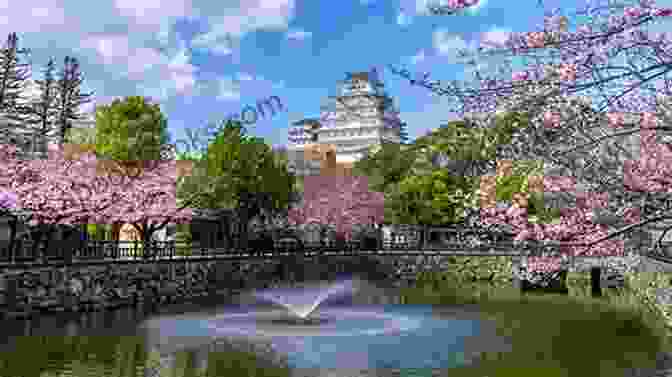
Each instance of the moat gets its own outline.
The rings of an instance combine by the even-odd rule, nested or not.
[[[3,321],[0,331],[3,335],[2,375],[42,376],[53,375],[132,377],[143,376],[155,369],[180,371],[187,376],[200,370],[222,376],[229,375],[228,368],[220,366],[215,373],[216,359],[237,349],[236,338],[260,344],[262,331],[271,331],[265,338],[296,375],[312,371],[334,369],[343,370],[424,369],[437,370],[466,364],[478,351],[496,345],[506,351],[506,340],[496,336],[492,327],[483,326],[476,314],[454,308],[452,314],[439,313],[429,305],[404,305],[396,289],[362,281],[355,290],[326,298],[318,307],[312,319],[298,323],[290,318],[282,307],[254,296],[250,291],[231,297],[219,296],[199,298],[180,304],[147,303],[138,306],[81,313],[47,314],[24,320],[17,319]],[[220,340],[232,343],[233,347],[222,346]],[[253,320],[248,319],[250,313],[257,313]],[[180,365],[188,359],[191,366]]]
[[[231,376],[428,376],[437,375],[474,376],[498,370],[534,370],[544,375],[583,375],[569,372],[584,370],[591,376],[618,375],[634,368],[646,371],[623,376],[649,376],[659,349],[655,335],[629,313],[608,311],[604,298],[578,301],[571,297],[550,295],[512,299],[507,302],[459,300],[452,294],[461,288],[485,297],[495,295],[490,287],[461,286],[445,281],[425,287],[397,288],[378,282],[358,280],[355,288],[328,295],[300,321],[281,305],[260,297],[259,290],[247,290],[231,297],[212,295],[177,304],[148,301],[136,306],[82,313],[43,314],[29,319],[7,319],[1,323],[0,375],[34,377],[60,376],[87,377]],[[347,278],[342,276],[337,280],[285,285],[269,290],[288,297],[318,286],[327,290]],[[616,363],[605,369],[604,359]],[[583,339],[581,345],[572,340],[578,336]]]

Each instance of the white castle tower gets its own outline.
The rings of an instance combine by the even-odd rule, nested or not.
[[[384,92],[382,83],[375,69],[370,72],[347,73],[346,79],[340,82],[338,88],[338,95],[329,97],[327,104],[322,106],[320,119],[305,119],[294,123],[289,132],[289,142],[288,149],[298,152],[310,144],[333,144],[336,148],[336,163],[351,164],[363,157],[370,148],[380,144],[385,141],[394,142],[401,142],[400,132],[402,123],[399,117],[399,113],[393,105],[393,99]]]

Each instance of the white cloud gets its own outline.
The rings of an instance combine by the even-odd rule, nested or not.
[[[31,60],[35,73],[34,78],[39,78],[48,59],[54,56],[57,71],[61,68],[65,55],[78,58],[87,91],[95,91],[94,102],[100,104],[111,99],[132,95],[150,96],[161,102],[182,94],[187,102],[189,96],[218,85],[217,92],[221,98],[231,99],[240,98],[239,83],[249,78],[256,81],[261,79],[242,72],[235,83],[231,78],[221,80],[201,79],[197,68],[191,61],[191,47],[213,54],[237,56],[238,43],[245,34],[259,30],[272,30],[286,32],[295,12],[295,0],[226,0],[222,1],[200,0],[0,0],[0,44],[10,32],[18,32],[20,47],[32,49]],[[176,25],[185,21],[205,25],[205,33],[197,34],[193,40],[183,40],[184,36]],[[311,37],[311,33],[294,29],[288,36],[299,38]],[[264,81],[262,85],[282,87],[283,83]]]
[[[412,57],[411,58],[411,63],[414,64],[420,63],[426,59],[425,51],[424,50],[420,50],[417,54]]]
[[[83,49],[93,49],[105,66],[130,80],[141,81],[140,86],[144,92],[149,92],[154,97],[165,99],[175,94],[189,94],[196,84],[194,75],[197,69],[189,61],[188,51],[184,45],[180,46],[173,56],[168,56],[154,48],[132,45],[127,35],[116,34],[118,35],[98,35],[82,40],[80,44]]]
[[[240,82],[229,77],[225,77],[218,81],[219,88],[217,98],[218,99],[226,101],[240,100]]]
[[[457,50],[472,49],[475,47],[475,43],[467,43],[463,38],[458,35],[450,33],[447,29],[438,29],[433,34],[433,46],[439,55],[448,57],[454,59],[458,57]]]
[[[436,5],[436,1],[434,0],[415,0],[415,9],[416,13],[420,15],[424,15],[429,14],[428,6],[432,5]]]
[[[403,10],[399,12],[397,16],[397,24],[401,26],[405,26],[409,25],[412,21],[412,17],[408,16]]]
[[[247,73],[241,72],[242,73],[238,73],[238,79],[241,81],[253,81],[254,79],[255,78],[251,75]]]
[[[312,32],[307,32],[303,30],[293,30],[287,33],[287,39],[294,40],[303,40],[312,36]]]
[[[508,39],[511,34],[512,30],[497,27],[493,27],[486,32],[482,33],[481,38],[481,44],[488,46],[499,46],[504,44]]]
[[[238,39],[248,32],[259,30],[287,30],[290,20],[294,17],[295,5],[295,0],[248,0],[242,2],[240,8],[223,8],[218,2],[205,4],[198,9],[199,15],[207,16],[211,29],[192,40],[192,46],[224,54],[230,53],[231,47],[231,40]],[[210,8],[216,8],[209,15]],[[221,15],[223,9],[226,13]]]
[[[13,31],[18,33],[29,32],[37,32],[49,30],[58,29],[61,24],[67,20],[63,7],[60,5],[58,0],[38,0],[16,1],[5,0],[0,2],[0,31],[4,37],[8,33]]]
[[[139,25],[144,25],[152,27],[159,27],[168,20],[181,17],[190,16],[193,5],[191,0],[144,0],[140,1],[136,0],[114,0],[114,5],[120,14],[131,19],[134,24]]]

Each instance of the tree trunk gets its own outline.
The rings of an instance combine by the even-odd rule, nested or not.
[[[121,228],[123,224],[119,223],[115,223],[113,225],[112,223],[112,228],[111,232],[112,234],[112,240],[116,241],[118,242],[120,238],[120,234]]]
[[[9,223],[10,227],[10,236],[8,250],[8,257],[11,261],[12,255],[13,255],[16,242],[15,241],[17,231],[18,223],[18,218],[17,218],[13,216]]]
[[[144,225],[138,229],[141,240],[143,251],[143,258],[147,259],[152,257],[156,251],[152,244],[152,232],[148,232],[148,226]]]
[[[590,271],[591,277],[591,295],[594,297],[599,297],[603,294],[601,294],[600,279],[601,271],[600,267],[591,267]]]
[[[55,233],[54,224],[46,227],[44,233],[43,231],[44,236],[45,242],[44,248],[41,248],[42,252],[41,251],[40,257],[45,264],[50,255],[52,255],[53,251],[58,249],[58,247],[61,242],[53,239],[54,231]],[[38,245],[40,243],[35,243]]]
[[[248,228],[249,224],[248,213],[247,208],[243,207],[240,213],[239,242],[238,248],[243,252],[247,252],[248,244],[248,232],[249,232]]]
[[[418,246],[421,249],[419,250],[423,250],[425,249],[427,228],[425,225],[420,225],[420,234]]]
[[[232,225],[232,220],[230,216],[226,215],[221,223],[223,229],[223,233],[226,239],[226,244],[227,252],[231,252],[234,248],[234,234]]]
[[[38,250],[42,239],[44,234],[44,225],[40,224],[38,228],[37,235],[37,237],[33,238],[33,242],[31,250],[31,254],[33,258],[38,259]]]

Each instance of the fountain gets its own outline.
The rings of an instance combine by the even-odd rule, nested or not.
[[[353,294],[362,291],[370,297],[382,297],[375,287],[358,280],[345,280],[339,282],[289,288],[274,288],[254,291],[245,297],[255,300],[252,304],[217,308],[216,312],[160,317],[148,320],[145,326],[151,334],[157,334],[150,347],[161,350],[161,354],[198,349],[218,339],[237,339],[270,345],[275,351],[287,356],[290,364],[294,368],[328,370],[345,366],[359,370],[375,368],[444,368],[468,362],[463,351],[463,339],[478,332],[478,320],[450,318],[436,314],[431,306],[390,304],[384,305],[334,303],[338,297],[355,299]]]
[[[257,298],[271,302],[280,305],[285,308],[296,317],[297,321],[304,324],[313,323],[317,324],[320,321],[312,321],[308,318],[318,307],[323,302],[331,297],[339,297],[345,294],[351,294],[357,290],[356,282],[351,279],[333,284],[322,284],[312,287],[295,287],[291,289],[280,289],[276,288],[258,291],[253,294]]]

